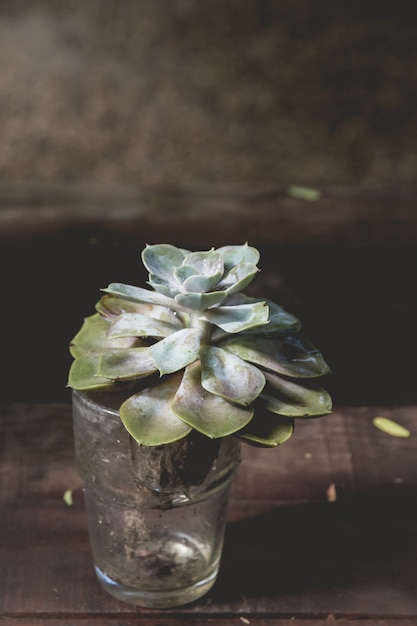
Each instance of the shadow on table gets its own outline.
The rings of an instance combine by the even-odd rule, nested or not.
[[[361,494],[332,503],[296,505],[277,509],[257,517],[228,524],[221,569],[213,594],[216,602],[232,602],[238,598],[300,593],[329,589],[362,589],[366,586],[378,586],[379,592],[403,585],[407,589],[414,580],[417,564],[417,489],[406,489],[399,485],[399,488]]]

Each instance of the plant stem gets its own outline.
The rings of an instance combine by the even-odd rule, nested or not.
[[[200,319],[201,311],[193,311],[190,316],[190,327],[200,330],[201,334],[201,344],[204,345],[209,343],[211,335],[211,323],[207,321]]]

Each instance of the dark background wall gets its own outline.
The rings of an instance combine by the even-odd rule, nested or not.
[[[414,182],[417,164],[416,146],[417,112],[417,27],[413,2],[302,0],[3,0],[0,4],[0,180],[80,181],[126,184],[149,183],[261,183],[330,185],[400,185]]]

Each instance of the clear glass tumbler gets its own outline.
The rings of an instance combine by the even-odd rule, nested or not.
[[[95,569],[99,582],[106,591],[120,600],[145,607],[164,608],[187,604],[206,594],[213,585],[218,573],[223,546],[230,485],[240,460],[240,442],[234,437],[212,440],[195,432],[182,441],[162,446],[141,447],[130,436],[122,424],[117,409],[111,406],[113,395],[102,396],[73,391],[73,412],[76,456],[78,470],[83,481],[90,539]]]

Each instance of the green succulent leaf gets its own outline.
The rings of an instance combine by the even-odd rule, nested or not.
[[[111,348],[126,348],[140,344],[142,342],[134,337],[112,338],[107,335],[110,324],[97,313],[85,319],[79,331],[70,342],[70,353],[75,358],[85,354],[93,354],[105,351]]]
[[[193,252],[184,259],[184,265],[195,268],[201,276],[207,276],[218,277],[216,282],[220,279],[224,271],[224,265],[222,256],[216,251],[213,249],[209,251]]]
[[[144,313],[145,311],[149,312],[153,305],[147,305],[140,303],[130,301],[113,295],[108,294],[105,295],[96,303],[95,308],[98,313],[108,321],[112,321],[116,317],[122,313],[129,312]]]
[[[184,251],[169,244],[158,244],[154,245],[147,245],[141,255],[144,266],[148,269],[149,273],[164,279],[169,282],[176,283],[174,272],[175,268],[179,266],[183,263],[185,256]]]
[[[109,338],[120,337],[166,337],[178,330],[178,326],[137,313],[123,313],[111,323],[108,333]]]
[[[298,418],[303,417],[317,417],[331,413],[332,407],[332,403],[330,395],[323,388],[314,388],[297,383],[269,372],[265,372],[265,376],[267,383],[265,390],[262,397],[268,410],[279,414]]]
[[[233,306],[220,306],[211,310],[207,311],[200,316],[200,319],[210,322],[228,333],[238,333],[248,329],[264,325],[268,323],[268,306],[262,301],[249,304],[244,304]]]
[[[253,417],[253,411],[251,407],[239,407],[218,396],[207,392],[201,385],[201,365],[196,361],[185,369],[184,375],[175,397],[172,407],[182,420],[190,426],[208,437],[215,438],[227,436],[238,431],[246,425]]]
[[[260,406],[256,406],[256,417],[243,429],[238,433],[238,437],[246,443],[259,447],[276,447],[286,442],[294,434],[294,419],[290,417],[274,415]]]
[[[219,292],[201,293],[186,293],[180,294],[175,297],[175,302],[181,306],[194,310],[202,310],[218,304],[226,298],[227,293],[223,291],[217,291]]]
[[[243,405],[248,405],[259,396],[265,385],[265,377],[259,369],[243,360],[239,357],[218,347],[212,347],[208,346],[201,349],[200,356],[202,370],[201,381],[202,387],[207,391],[213,394],[218,395],[232,402]]]
[[[173,373],[183,368],[197,359],[199,353],[201,338],[201,333],[198,329],[191,328],[181,330],[158,342],[149,347],[149,352],[161,375]]]
[[[303,338],[290,335],[282,335],[277,334],[270,336],[244,336],[227,339],[221,342],[221,347],[231,351],[246,360],[269,370],[292,377],[310,378],[319,376],[329,373],[329,369],[320,352],[309,342]]]
[[[143,378],[157,371],[157,368],[154,361],[150,355],[148,348],[134,348],[123,350],[109,350],[101,354],[98,363],[97,372],[99,376],[114,380],[129,380]]]
[[[218,284],[218,289],[222,289],[226,291],[230,294],[240,291],[246,287],[253,279],[259,270],[255,265],[247,263],[241,263],[233,268],[223,276],[222,280]]]
[[[130,434],[140,445],[152,446],[168,444],[183,438],[191,432],[192,428],[182,421],[173,411],[171,407],[176,392],[181,381],[181,375],[175,375],[165,379],[155,387],[147,388],[127,399],[120,407],[120,416],[123,423]]]
[[[242,263],[248,263],[255,265],[258,263],[260,256],[259,252],[256,248],[248,246],[246,242],[244,245],[238,245],[224,246],[217,249],[217,253],[221,255],[223,259],[225,271],[226,272],[230,271],[235,265]]]
[[[266,302],[269,308],[269,323],[267,329],[266,329],[268,333],[279,332],[286,332],[290,331],[294,333],[298,331],[301,327],[299,320],[294,316],[272,301],[267,299]]]
[[[189,277],[185,280],[183,284],[183,288],[185,292],[207,292],[218,283],[219,279],[223,274],[219,273],[212,275],[194,275]]]
[[[265,332],[271,333],[276,332],[296,332],[300,329],[301,325],[298,319],[274,302],[268,299],[263,299],[261,300],[247,296],[241,293],[238,293],[229,295],[222,305],[225,306],[234,306],[242,304],[265,302],[269,309],[269,319],[267,327],[265,327]],[[245,333],[259,333],[259,331],[256,327],[254,330],[246,330]]]
[[[74,389],[81,390],[97,390],[110,388],[113,384],[112,381],[107,378],[99,376],[97,372],[98,366],[99,354],[86,354],[75,359],[70,368],[68,380],[68,386]]]
[[[110,322],[123,313],[138,313],[154,319],[169,323],[180,328],[183,326],[176,313],[166,306],[140,303],[131,301],[111,295],[104,295],[96,305],[96,309],[100,315]]]
[[[181,291],[181,285],[177,283],[174,279],[169,280],[160,277],[154,274],[149,274],[149,278],[148,283],[154,290],[162,295],[171,299],[174,299],[177,294]]]
[[[184,265],[181,266],[175,269],[175,276],[178,282],[178,283],[183,284],[185,280],[192,276],[199,275],[199,271],[194,267],[190,266],[184,264]]]
[[[101,290],[101,291],[133,301],[148,304],[152,304],[175,308],[175,301],[172,299],[162,294],[146,289],[120,283],[110,283],[108,287]]]

